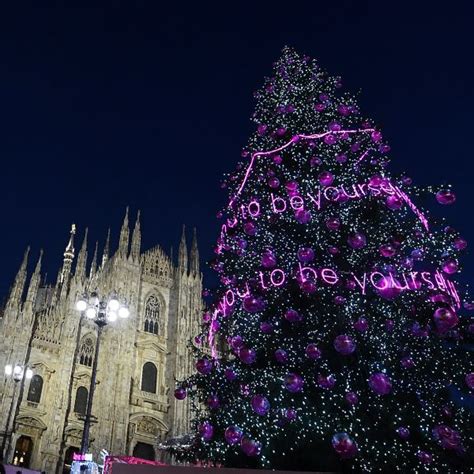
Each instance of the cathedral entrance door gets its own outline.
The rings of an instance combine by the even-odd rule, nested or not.
[[[30,461],[33,449],[33,440],[28,436],[20,436],[17,441],[15,447],[13,458],[13,464],[19,466],[23,467],[28,468],[30,464]]]
[[[154,461],[155,459],[155,452],[154,447],[150,444],[145,443],[141,442],[137,442],[137,443],[134,448],[133,452],[133,456],[139,458]]]

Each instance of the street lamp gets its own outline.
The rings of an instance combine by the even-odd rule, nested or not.
[[[5,428],[2,440],[2,444],[0,450],[0,462],[3,461],[7,439],[9,440],[8,445],[10,443],[12,432],[9,432],[11,418],[14,410],[15,404],[15,398],[17,387],[21,381],[28,380],[33,377],[33,371],[29,367],[16,364],[15,365],[7,364],[4,368],[4,373],[6,378],[11,378],[14,382],[13,392],[8,414]]]
[[[94,322],[97,327],[97,335],[95,351],[92,369],[89,393],[84,421],[84,427],[81,445],[81,454],[86,454],[89,448],[89,437],[93,397],[95,389],[98,361],[100,342],[103,328],[109,323],[114,322],[119,318],[124,319],[128,318],[130,313],[127,305],[120,302],[114,293],[110,297],[103,299],[100,298],[96,291],[89,294],[91,295],[83,295],[76,303],[75,307],[85,318]]]

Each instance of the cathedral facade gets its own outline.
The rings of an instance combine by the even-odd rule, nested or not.
[[[73,455],[80,448],[97,336],[96,325],[75,310],[75,303],[83,294],[95,291],[104,297],[114,294],[129,306],[130,316],[107,325],[102,332],[98,361],[97,382],[93,399],[89,451],[98,459],[102,450],[118,455],[129,455],[158,460],[164,455],[157,450],[158,443],[184,434],[189,430],[190,409],[185,401],[176,402],[173,394],[176,379],[183,379],[191,372],[192,356],[189,344],[198,329],[202,308],[202,277],[199,267],[199,256],[195,232],[189,254],[184,231],[179,248],[177,265],[158,245],[142,253],[139,214],[130,237],[128,209],[121,230],[117,252],[109,255],[109,234],[99,263],[96,246],[92,261],[88,265],[87,228],[79,251],[76,256],[75,241],[76,229],[73,225],[56,284],[50,285],[42,284],[41,255],[31,276],[27,275],[28,248],[2,312],[0,323],[0,367],[17,364],[32,369],[32,378],[16,382],[9,376],[0,380],[0,433],[5,439],[5,460],[50,474],[68,472]]]

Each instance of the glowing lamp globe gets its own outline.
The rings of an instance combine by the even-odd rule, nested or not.
[[[88,319],[94,319],[96,316],[96,309],[91,307],[90,307],[86,309],[85,314]]]
[[[117,320],[118,316],[117,312],[115,311],[108,311],[107,314],[107,320],[111,322],[113,322]]]
[[[27,368],[25,374],[26,379],[31,379],[33,376],[33,371],[29,368]]]
[[[118,315],[119,317],[124,319],[129,317],[130,313],[129,309],[125,306],[121,306],[118,311]]]
[[[82,299],[81,299],[77,301],[75,306],[78,311],[82,312],[86,310],[88,305],[86,301]]]
[[[108,305],[108,309],[112,311],[118,311],[119,307],[120,309],[120,304],[118,300],[115,298],[113,298],[109,300]]]
[[[9,364],[5,366],[5,375],[9,376],[12,375],[13,371],[13,369],[12,365]]]

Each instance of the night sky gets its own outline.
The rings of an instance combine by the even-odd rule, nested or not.
[[[221,175],[234,167],[252,129],[249,119],[254,107],[253,91],[260,87],[285,43],[319,60],[324,69],[343,77],[345,86],[354,92],[362,89],[361,102],[363,112],[375,118],[392,146],[393,170],[406,170],[416,184],[453,183],[458,199],[456,206],[443,209],[450,221],[474,246],[472,153],[474,97],[472,15],[467,2],[413,2],[320,1],[297,2],[202,2],[120,1],[67,2],[68,8],[52,2],[2,2],[0,13],[0,133],[2,232],[0,294],[5,295],[17,270],[24,248],[30,243],[35,260],[41,247],[45,249],[45,266],[51,280],[55,280],[72,221],[78,225],[79,239],[88,225],[91,247],[97,238],[102,245],[109,225],[116,245],[125,207],[130,206],[133,221],[138,208],[142,210],[143,248],[160,243],[165,250],[178,246],[182,223],[197,228],[202,257],[209,260],[219,227],[215,215],[225,202],[226,192],[220,189]],[[473,269],[474,259],[469,255],[464,263]]]

